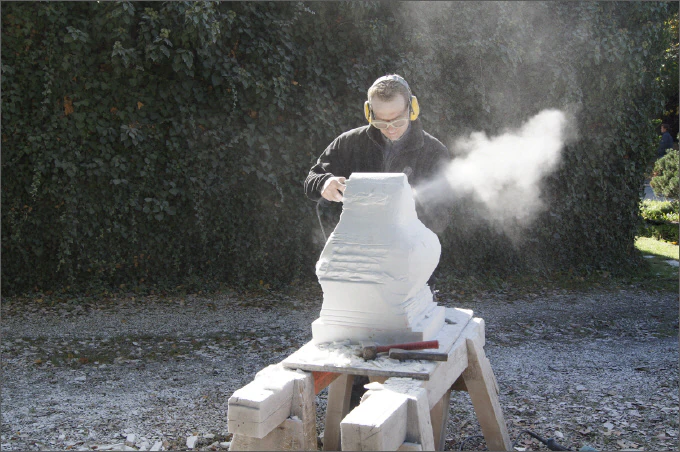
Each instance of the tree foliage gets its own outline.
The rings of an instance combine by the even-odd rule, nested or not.
[[[679,168],[680,152],[675,149],[670,149],[666,155],[655,162],[652,178],[650,184],[656,194],[676,200],[680,200],[680,185]]]
[[[474,227],[452,228],[446,238],[449,251],[441,258],[455,269],[489,270],[555,268],[588,271],[602,267],[616,267],[618,262],[633,262],[638,200],[645,166],[653,157],[654,132],[650,119],[657,116],[664,101],[658,83],[665,48],[675,39],[663,22],[677,14],[677,6],[663,3],[553,2],[478,2],[461,4],[442,2],[426,6],[416,5],[403,13],[403,33],[413,52],[404,54],[405,77],[416,81],[425,123],[440,138],[460,136],[479,129],[493,136],[508,127],[515,127],[545,108],[560,108],[575,115],[579,139],[564,150],[561,168],[544,182],[543,198],[550,207],[529,230],[522,232],[523,240],[510,246],[507,238],[485,225],[475,205],[466,201],[457,206],[455,215]]]
[[[463,271],[610,266],[631,259],[643,168],[653,156],[654,136],[650,121],[663,107],[659,80],[662,54],[673,39],[663,25],[678,7],[666,2],[590,3],[443,2],[439,3],[335,2],[5,2],[2,9],[2,289],[19,292],[36,287],[176,283],[192,277],[242,284],[261,280],[279,284],[310,275],[321,247],[313,205],[302,194],[302,180],[320,152],[340,132],[363,124],[362,106],[367,88],[376,77],[392,71],[406,76],[420,100],[425,128],[444,141],[474,130],[494,131],[516,125],[546,107],[571,109],[577,116],[580,139],[565,152],[563,167],[546,182],[545,195],[552,205],[521,244],[512,246],[488,225],[470,231],[451,227],[444,236],[443,265]],[[462,203],[454,207],[455,215],[476,215],[473,207]]]

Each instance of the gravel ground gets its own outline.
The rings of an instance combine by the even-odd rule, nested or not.
[[[28,300],[3,299],[2,307],[2,450],[158,450],[181,449],[227,450],[230,444],[226,418],[228,397],[267,365],[277,363],[311,339],[310,324],[319,314],[322,292],[315,286],[285,293],[189,295],[182,297],[125,297],[76,302],[35,298]],[[522,431],[529,430],[577,450],[587,444],[599,450],[678,450],[678,294],[643,290],[631,286],[628,290],[550,291],[513,297],[501,294],[464,295],[454,292],[440,293],[439,305],[471,309],[486,321],[486,350],[500,386],[500,399],[510,436],[520,450],[547,449]],[[484,449],[484,442],[467,393],[453,393],[446,440],[447,449]],[[319,432],[323,430],[326,390],[317,397]]]

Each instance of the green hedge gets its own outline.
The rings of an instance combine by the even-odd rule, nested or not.
[[[634,262],[633,241],[637,225],[637,204],[645,166],[654,155],[654,131],[650,121],[662,107],[658,78],[661,58],[672,39],[665,22],[677,14],[677,5],[663,2],[607,3],[446,2],[430,4],[386,2],[2,2],[2,290],[7,293],[63,287],[178,284],[190,278],[238,284],[283,284],[312,275],[321,244],[314,206],[302,193],[302,180],[320,152],[340,132],[364,124],[362,106],[367,87],[380,75],[395,71],[405,76],[421,102],[424,127],[445,142],[478,129],[493,135],[506,127],[518,125],[544,108],[564,108],[576,114],[580,138],[565,151],[562,167],[546,181],[544,196],[551,206],[530,230],[520,230],[522,239],[511,243],[487,223],[467,200],[453,206],[454,223],[443,236],[442,268],[463,272],[574,268],[580,271]]]
[[[680,153],[677,149],[668,150],[666,155],[655,162],[654,168],[650,184],[655,193],[659,195],[677,200],[680,199],[680,179],[679,175]]]
[[[640,216],[643,221],[639,228],[638,235],[645,237],[652,237],[661,240],[677,243],[680,230],[679,227],[679,220],[678,201],[667,201],[643,200],[640,204]]]

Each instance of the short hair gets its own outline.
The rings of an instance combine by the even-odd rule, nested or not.
[[[661,128],[668,130],[666,131],[670,130],[670,126],[668,124],[664,123],[662,125],[661,123]]]
[[[397,80],[382,77],[368,89],[368,101],[371,102],[373,98],[377,98],[383,101],[390,101],[398,95],[401,95],[404,99],[407,105],[410,103],[411,93],[407,85]],[[395,74],[391,74],[403,79],[402,77]],[[389,75],[385,77],[390,77]]]

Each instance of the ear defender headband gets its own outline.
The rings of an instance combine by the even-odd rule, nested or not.
[[[410,121],[414,121],[418,118],[420,109],[417,98],[411,94],[411,91],[409,86],[405,79],[395,74],[381,77],[374,82],[371,88],[381,82],[389,80],[396,81],[400,83],[407,88],[409,95],[409,109],[410,113],[409,117]],[[364,105],[364,112],[366,118],[370,125],[374,115],[369,101],[366,101]]]

